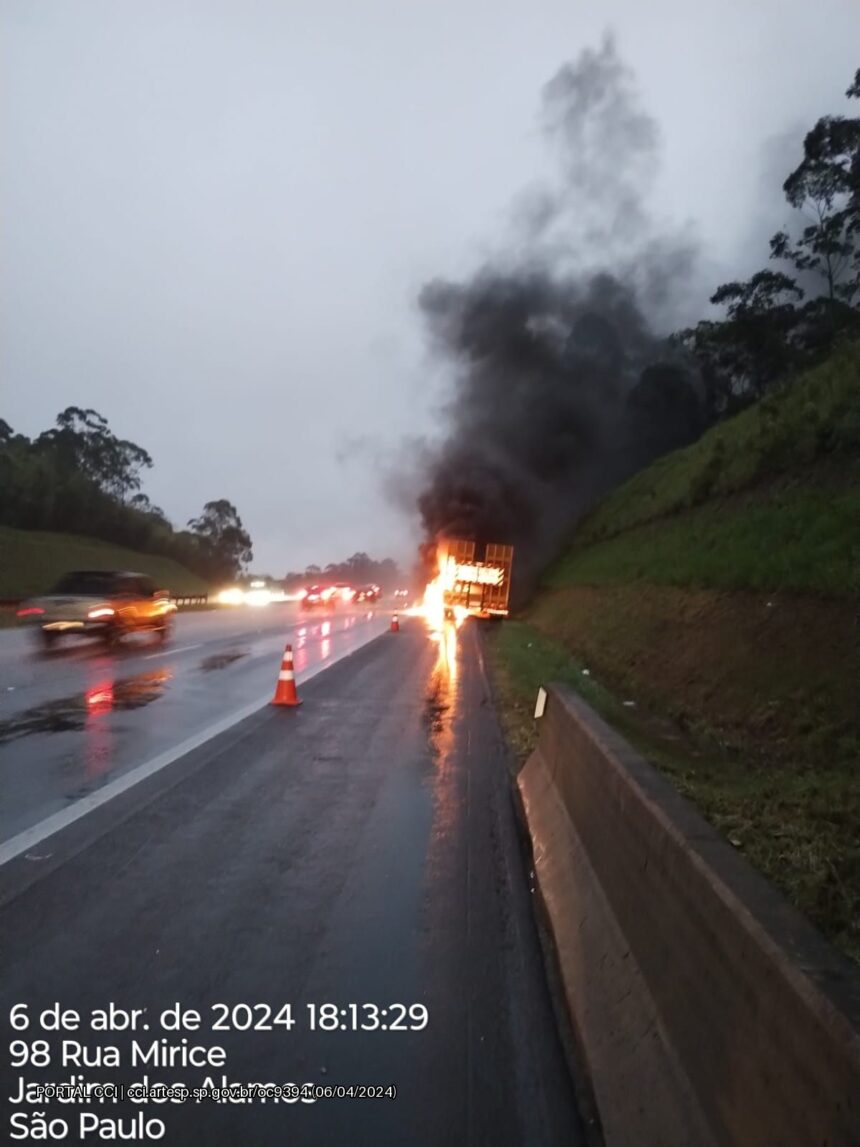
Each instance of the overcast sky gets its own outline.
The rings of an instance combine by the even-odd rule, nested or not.
[[[683,0],[364,0],[145,0],[1,0],[0,5],[0,340],[1,415],[18,431],[35,435],[69,404],[94,407],[155,458],[144,490],[180,525],[212,498],[235,502],[255,541],[255,569],[273,574],[366,551],[409,558],[417,525],[386,501],[373,457],[386,458],[403,440],[433,432],[446,384],[445,371],[429,360],[414,298],[426,279],[469,273],[505,239],[514,202],[548,164],[537,122],[541,88],[561,66],[612,30],[661,133],[662,161],[655,208],[672,226],[690,223],[702,244],[702,290],[763,264],[770,232],[783,221],[779,184],[800,154],[802,134],[820,114],[850,110],[843,94],[860,62],[860,7],[855,0],[730,0],[703,6]]]

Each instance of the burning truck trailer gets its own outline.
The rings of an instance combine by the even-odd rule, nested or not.
[[[513,546],[497,543],[486,543],[479,560],[476,555],[477,545],[473,540],[447,538],[439,540],[437,552],[439,574],[437,580],[442,589],[441,600],[444,618],[457,621],[468,615],[481,618],[502,618],[508,616],[513,554]]]

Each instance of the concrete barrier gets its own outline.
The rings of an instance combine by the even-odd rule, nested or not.
[[[533,843],[537,878],[555,940],[567,1003],[588,1068],[608,1147],[858,1147],[860,1143],[860,975],[652,768],[567,687],[551,685],[537,748],[521,771],[518,782]]]

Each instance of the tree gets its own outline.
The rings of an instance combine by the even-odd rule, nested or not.
[[[169,522],[163,510],[152,503],[147,495],[143,493],[137,493],[130,498],[129,505],[131,508],[165,523]]]
[[[53,452],[61,468],[69,471],[76,470],[95,482],[101,490],[123,503],[131,492],[139,490],[141,485],[140,470],[152,467],[152,459],[146,451],[130,441],[118,439],[110,429],[106,419],[95,410],[69,406],[57,416],[55,428],[40,435],[35,444],[37,450]]]
[[[726,319],[720,322],[702,321],[696,327],[681,333],[676,340],[697,358],[708,376],[713,415],[726,415],[748,402],[760,397],[797,362],[798,350],[793,341],[799,313],[795,304],[804,296],[794,279],[782,273],[762,270],[745,282],[733,281],[720,286],[711,298],[711,304],[726,306]]]
[[[244,527],[236,509],[226,498],[205,503],[201,516],[189,521],[188,526],[196,538],[208,568],[213,579],[228,580],[235,578],[244,566],[253,559],[252,541]]]
[[[306,580],[306,575],[297,571],[288,571],[283,579],[284,590],[288,593],[294,592],[300,588]]]
[[[787,201],[806,216],[807,223],[797,238],[792,239],[786,230],[779,231],[771,240],[771,257],[789,261],[800,271],[818,274],[823,280],[826,297],[834,307],[833,321],[838,323],[841,313],[835,306],[838,302],[850,305],[860,296],[860,119],[826,115],[819,120],[804,139],[804,158],[783,184]],[[848,98],[860,98],[860,73],[859,69],[846,94]]]
[[[323,580],[320,575],[324,575],[324,579],[331,582],[345,582],[356,586],[370,584],[378,584],[384,587],[396,586],[400,579],[400,573],[396,562],[389,558],[378,561],[363,552],[359,552],[344,561],[328,563],[324,570],[317,564],[308,565],[303,574],[289,573],[284,578],[285,587],[288,591],[296,588],[300,585]]]

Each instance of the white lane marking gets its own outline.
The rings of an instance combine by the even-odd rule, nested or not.
[[[49,836],[77,820],[165,767],[181,756],[187,754],[263,707],[265,702],[255,701],[197,734],[115,779],[96,791],[78,800],[75,804],[52,815],[0,845],[0,867],[23,851],[29,851]]]
[[[198,643],[182,647],[174,648],[169,648],[159,652],[146,655],[142,658],[145,660],[162,657],[185,652],[200,648],[203,643]]]
[[[0,867],[21,854],[29,851],[46,839],[182,757],[200,747],[241,721],[269,705],[269,698],[254,701],[177,745],[109,782],[94,792],[80,799],[73,805],[46,818],[0,845]],[[333,656],[301,672],[298,679],[302,682],[307,681],[336,662],[355,652],[373,638],[373,634],[367,634],[365,641],[349,645]]]

